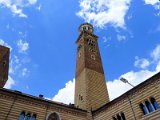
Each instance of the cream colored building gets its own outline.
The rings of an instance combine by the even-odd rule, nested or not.
[[[98,45],[98,36],[94,35],[94,30],[92,25],[88,23],[83,23],[85,24],[80,25],[79,30],[80,34],[76,42],[77,44],[76,76],[75,91],[75,104],[66,105],[66,104],[56,102],[45,99],[41,95],[38,97],[19,92],[19,91],[10,90],[3,88],[4,85],[7,80],[8,76],[9,58],[9,49],[3,46],[0,46],[0,120],[160,120],[160,73],[158,73],[132,89],[125,93],[119,97],[111,101],[109,99],[103,67]]]

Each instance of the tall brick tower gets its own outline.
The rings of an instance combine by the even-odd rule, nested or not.
[[[77,50],[76,73],[75,92],[75,106],[82,109],[87,110],[95,110],[100,107],[109,102],[109,98],[107,89],[106,84],[105,77],[102,64],[101,58],[100,54],[97,39],[98,41],[98,37],[93,33],[94,31],[93,27],[92,25],[88,23],[83,23],[85,24],[80,25],[79,30],[80,34],[76,42],[77,46],[78,44]]]
[[[9,65],[9,55],[10,51],[9,48],[5,47],[0,45],[0,88],[3,88],[5,84],[8,79],[8,75]]]

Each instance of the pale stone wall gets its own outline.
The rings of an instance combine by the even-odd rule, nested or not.
[[[87,112],[74,108],[70,107],[66,105],[61,105],[59,102],[58,104],[54,102],[45,100],[41,99],[43,98],[38,98],[32,97],[25,95],[20,95],[20,93],[11,92],[7,90],[1,89],[0,90],[0,120],[16,120],[18,119],[21,112],[23,111],[27,113],[36,114],[37,116],[37,120],[45,120],[47,115],[52,112],[56,112],[59,113],[61,120],[90,120],[88,119],[87,118]]]
[[[116,99],[105,105],[105,106],[94,112],[94,120],[112,120],[112,116],[117,116],[115,115],[122,112],[124,113],[127,120],[148,120],[160,120],[160,114],[159,116],[160,110],[160,108],[157,110],[153,112],[146,115],[144,115],[139,106],[140,103],[144,103],[147,99],[149,101],[151,97],[154,97],[160,106],[160,73],[159,73],[143,83],[139,85],[133,89],[124,94]],[[129,98],[131,102],[131,104],[130,105]],[[135,118],[134,116],[135,114]]]
[[[105,79],[104,74],[96,72],[96,71],[85,68],[84,69],[79,75],[76,79],[75,92],[75,105],[80,108],[90,110],[95,110],[102,106],[108,102],[109,102],[108,97],[108,92],[106,87],[106,83]],[[79,95],[83,97],[83,100],[79,99]]]

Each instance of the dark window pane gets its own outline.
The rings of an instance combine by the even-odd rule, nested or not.
[[[118,120],[114,117],[112,117],[113,120]]]
[[[117,119],[120,120],[121,120],[121,118],[119,114],[117,114]]]
[[[36,114],[34,114],[31,119],[32,120],[36,120]]]
[[[140,107],[144,114],[144,115],[147,114],[147,110],[145,106],[142,104],[140,104]]]
[[[18,120],[24,120],[25,116],[25,112],[22,112],[20,115]]]
[[[59,120],[59,115],[56,113],[52,113],[48,118],[48,120]]]
[[[151,98],[151,102],[155,110],[156,110],[160,107],[159,106],[157,102],[154,98]]]
[[[150,102],[146,101],[145,103],[149,112],[152,112],[153,110],[152,106]]]
[[[121,113],[121,116],[122,120],[126,120],[124,113]]]
[[[31,118],[31,114],[29,112],[26,116],[25,120],[30,120]]]

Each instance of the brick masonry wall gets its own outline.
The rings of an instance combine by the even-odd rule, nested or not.
[[[150,97],[154,97],[160,106],[160,74],[158,77],[154,77],[152,78],[144,84],[132,90],[126,94],[122,95],[122,96],[114,100],[109,103],[105,107],[100,109],[94,113],[94,120],[112,120],[112,116],[117,116],[115,115],[122,112],[124,113],[127,120],[135,120],[134,115],[135,113],[136,120],[160,120],[160,108],[157,110],[149,114],[145,115],[144,115],[139,106],[140,103],[144,103],[145,101],[150,99]],[[133,110],[132,112],[131,106],[129,102],[129,98],[130,99],[132,106]]]
[[[108,92],[106,87],[106,83],[104,75],[93,70],[92,70],[85,68],[81,73],[76,79],[75,90],[75,105],[79,107],[80,108],[90,110],[95,110],[102,106],[108,102],[109,102],[108,96]],[[80,100],[78,96],[80,96],[79,95],[83,97],[83,100]]]
[[[66,107],[66,105],[59,105],[51,102],[47,102],[43,100],[39,100],[38,98],[34,99],[30,97],[24,96],[22,96],[18,94],[5,91],[1,89],[0,90],[0,120],[16,120],[18,119],[21,112],[23,111],[27,113],[37,114],[37,120],[46,120],[46,116],[52,112],[56,112],[59,113],[61,120],[90,120],[88,119],[87,118],[87,112],[76,109],[70,108],[71,107]]]

